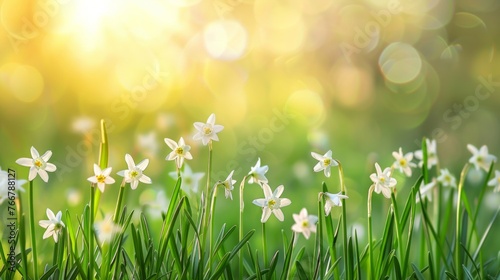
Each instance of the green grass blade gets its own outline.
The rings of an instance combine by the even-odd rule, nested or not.
[[[305,280],[309,279],[304,269],[300,263],[301,262],[295,262],[296,272],[297,270],[297,275],[300,280]]]
[[[414,271],[414,273],[415,277],[419,280],[425,280],[425,278],[421,272],[415,265],[415,264],[412,263],[411,265]]]
[[[288,279],[288,276],[291,259],[292,254],[293,250],[293,243],[295,239],[295,234],[293,234],[288,247],[286,251],[285,260],[284,259],[283,269],[281,277],[281,280],[285,280]]]

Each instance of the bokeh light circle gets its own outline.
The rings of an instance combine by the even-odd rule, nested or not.
[[[19,100],[23,102],[32,102],[37,100],[42,94],[44,87],[44,79],[38,70],[32,66],[13,63],[9,63],[0,67],[0,82],[7,91]]]
[[[379,66],[385,78],[391,82],[400,84],[407,83],[415,79],[420,73],[422,69],[422,60],[417,50],[412,46],[405,43],[397,42],[389,45],[385,48],[379,58]]]
[[[203,33],[204,44],[207,51],[210,56],[217,59],[228,60],[235,60],[240,58],[245,52],[247,45],[247,31],[239,22],[232,20],[219,20],[211,23],[206,27]]]

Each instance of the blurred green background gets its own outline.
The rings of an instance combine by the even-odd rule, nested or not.
[[[292,204],[284,209],[285,223],[271,218],[268,223],[269,232],[289,229],[293,223],[292,215],[305,206],[311,214],[317,212],[316,200],[325,175],[311,171],[316,161],[309,155],[312,150],[322,154],[332,148],[334,157],[343,163],[348,191],[349,224],[362,234],[366,221],[366,197],[374,162],[386,167],[393,163],[391,152],[401,147],[405,153],[418,149],[423,136],[437,139],[440,166],[448,168],[456,177],[470,155],[465,144],[488,145],[491,153],[500,157],[500,99],[499,10],[500,2],[493,0],[426,0],[422,1],[368,0],[363,1],[305,0],[149,0],[145,1],[91,0],[0,0],[0,167],[17,169],[20,178],[27,178],[28,169],[15,164],[16,158],[27,157],[32,144],[42,153],[52,149],[51,162],[57,165],[58,171],[50,174],[50,183],[35,182],[39,220],[44,218],[44,209],[48,207],[55,211],[67,209],[79,214],[88,200],[88,177],[93,175],[92,164],[97,161],[99,119],[105,119],[109,129],[110,158],[113,174],[125,168],[124,154],[129,152],[137,162],[147,157],[151,162],[145,173],[153,179],[153,186],[141,184],[136,191],[127,190],[127,206],[144,210],[155,201],[164,209],[174,182],[167,173],[175,171],[175,163],[163,160],[171,150],[162,142],[165,137],[177,140],[182,136],[192,148],[193,160],[187,162],[194,172],[206,172],[208,150],[192,139],[195,121],[205,121],[212,112],[225,128],[214,145],[214,180],[224,179],[234,168],[237,185],[260,157],[263,165],[269,165],[268,179],[272,188],[285,184],[284,196],[292,199]],[[245,190],[245,229],[260,228],[260,209],[251,204],[252,199],[264,197],[259,187],[248,184]],[[216,223],[237,224],[238,200],[228,201],[218,192]],[[104,213],[112,213],[117,196],[119,183],[114,183],[102,196],[101,207]],[[486,198],[485,218],[499,202],[496,194]],[[373,201],[384,220],[388,202],[377,196]],[[326,180],[332,193],[340,191],[334,169],[332,178]],[[409,180],[399,176],[397,189],[409,188],[418,175]],[[336,208],[332,213],[336,218],[341,212]],[[206,174],[199,185],[205,186]]]

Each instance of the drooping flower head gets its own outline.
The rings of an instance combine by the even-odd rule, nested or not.
[[[265,177],[265,173],[267,173],[268,169],[269,169],[267,165],[263,166],[261,166],[261,161],[259,157],[258,160],[255,166],[250,168],[251,169],[247,176],[250,176],[249,182],[250,184],[255,183],[261,184],[262,183],[267,183],[268,181],[269,180]]]
[[[439,177],[436,180],[442,184],[442,186],[449,187],[457,187],[456,182],[456,178],[451,174],[450,173],[448,169],[442,169],[441,168]]]
[[[346,199],[349,197],[347,196],[342,194],[342,192],[340,192],[336,194],[328,193],[329,192],[325,192],[321,194],[324,195],[326,200],[325,201],[325,205],[324,207],[325,211],[325,215],[327,216],[330,214],[332,207],[336,206],[341,207],[342,205],[342,199]]]
[[[127,164],[128,168],[127,170],[123,170],[118,172],[117,174],[125,178],[125,182],[130,183],[131,189],[136,189],[139,182],[142,182],[148,184],[152,183],[151,179],[143,173],[145,169],[149,163],[149,159],[145,159],[136,166],[132,157],[128,154],[125,155],[125,160]]]
[[[109,176],[112,170],[112,167],[108,167],[103,170],[96,164],[94,164],[94,171],[95,175],[88,178],[87,180],[94,184],[96,184],[100,191],[104,192],[106,183],[107,184],[111,184],[115,183],[115,180],[111,177]]]
[[[191,148],[190,146],[185,144],[183,137],[181,137],[178,143],[177,143],[171,139],[167,138],[164,139],[165,143],[172,149],[172,151],[166,158],[166,160],[176,160],[176,165],[179,170],[182,166],[185,158],[186,159],[191,160],[192,156],[190,152],[189,152]]]
[[[237,181],[232,179],[232,178],[234,171],[235,170],[233,170],[224,181],[220,181],[219,184],[220,185],[224,187],[225,195],[226,199],[229,198],[232,200],[232,190],[234,189],[234,185],[236,182]]]
[[[331,170],[330,170],[332,166],[338,166],[338,162],[332,158],[332,152],[330,149],[326,154],[322,155],[319,154],[314,152],[311,152],[311,156],[315,159],[319,161],[318,162],[314,167],[313,169],[315,172],[319,172],[323,170],[326,177],[330,177],[331,173]]]
[[[489,154],[487,145],[483,145],[479,150],[474,146],[468,143],[467,147],[469,151],[473,154],[469,161],[471,163],[475,166],[476,170],[478,170],[481,168],[486,171],[488,171],[492,162],[496,162],[497,158],[493,155]]]
[[[299,214],[293,214],[293,218],[295,222],[296,223],[292,226],[292,230],[297,233],[303,233],[304,237],[308,240],[312,232],[316,233],[316,224],[318,220],[318,217],[314,215],[308,215],[308,212],[306,208],[302,208]]]
[[[197,132],[193,137],[194,140],[202,140],[203,145],[206,145],[213,140],[214,141],[219,141],[217,134],[218,133],[220,132],[225,128],[221,125],[219,125],[215,124],[215,114],[212,113],[208,118],[206,123],[198,122],[193,123],[195,128],[196,128]]]
[[[489,181],[488,182],[488,186],[494,187],[494,192],[500,192],[500,171],[496,170],[495,171],[495,177]]]
[[[16,163],[23,166],[30,167],[29,175],[27,180],[31,181],[35,178],[38,173],[44,182],[48,182],[49,177],[47,172],[52,172],[56,171],[56,166],[53,164],[48,162],[52,154],[50,150],[46,152],[41,156],[39,154],[37,150],[32,146],[30,150],[32,158],[19,158]]]
[[[437,152],[437,147],[436,140],[432,140],[426,139],[427,155],[427,168],[430,169],[435,165],[437,165],[438,161]],[[422,150],[418,150],[414,152],[415,157],[419,160],[420,160],[419,164],[419,168],[423,166],[423,152]]]
[[[375,163],[376,173],[371,173],[370,178],[373,182],[374,187],[375,185],[374,191],[377,193],[382,193],[387,198],[391,198],[391,194],[392,190],[395,186],[397,183],[396,179],[392,178],[391,175],[391,168],[385,168],[383,172],[382,171],[378,163]]]
[[[46,214],[49,219],[50,220],[40,220],[39,223],[40,226],[46,229],[46,230],[43,236],[43,240],[51,236],[53,236],[55,242],[57,243],[58,241],[58,237],[60,233],[65,226],[64,222],[62,220],[62,213],[60,210],[55,216],[54,213],[48,207],[46,210]]]
[[[264,192],[265,198],[257,199],[253,200],[253,204],[262,207],[263,213],[262,212],[261,222],[265,223],[269,218],[272,212],[279,221],[284,221],[284,216],[281,207],[289,206],[292,202],[287,198],[280,198],[280,197],[284,190],[284,185],[279,185],[273,193],[270,187],[267,183],[262,183],[262,188]]]
[[[436,185],[436,181],[435,179],[430,182],[431,183],[425,184],[424,184],[423,180],[422,182],[419,190],[420,196],[417,195],[416,200],[417,203],[420,202],[420,198],[423,199],[427,198],[430,201],[432,201],[432,190],[435,186]]]
[[[416,167],[415,163],[411,162],[413,158],[413,153],[411,153],[403,154],[402,149],[400,146],[399,151],[400,152],[393,152],[392,154],[395,159],[395,161],[393,164],[394,168],[397,168],[400,172],[405,174],[407,177],[411,177],[412,173],[412,168]]]

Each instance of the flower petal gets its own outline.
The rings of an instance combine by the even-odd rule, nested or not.
[[[284,221],[284,215],[281,209],[273,209],[272,211],[276,217],[276,219],[277,217],[279,221]]]
[[[101,174],[102,172],[101,168],[96,164],[94,164],[93,169],[94,169],[94,173],[96,176]]]
[[[213,113],[208,117],[207,122],[207,124],[211,124],[213,126],[215,123],[216,118],[214,113]]]
[[[16,163],[23,166],[29,167],[33,166],[33,159],[27,158],[20,158],[16,160]]]
[[[50,150],[46,151],[41,157],[46,163],[50,158],[52,155],[52,151]]]
[[[284,190],[284,186],[283,185],[279,185],[275,190],[273,194],[276,197],[280,197]]]
[[[36,159],[40,157],[38,151],[33,146],[30,148],[30,152],[33,159]]]
[[[262,212],[261,222],[264,223],[268,220],[272,212],[269,208],[265,207],[267,208],[263,208],[263,214]]]
[[[131,170],[135,167],[135,163],[132,157],[130,156],[132,155],[126,154],[125,156],[125,160],[127,164],[129,170]]]
[[[130,183],[131,189],[135,190],[137,187],[139,182],[136,180],[134,180]]]
[[[322,161],[323,160],[323,156],[317,153],[313,152],[311,152],[311,156],[315,159],[319,161]]]
[[[33,166],[32,165],[29,171],[29,173],[28,180],[31,181],[35,178],[38,173],[36,168]]]
[[[280,199],[280,207],[284,207],[289,205],[291,204],[291,200],[287,198],[284,198]]]
[[[175,150],[177,147],[177,143],[173,140],[169,138],[164,138],[164,140],[167,145],[168,146],[173,150]]]
[[[267,200],[263,198],[259,198],[261,199],[256,199],[252,201],[253,204],[258,206],[261,207],[265,207],[266,205]]]
[[[140,178],[139,181],[143,183],[149,184],[153,183],[152,182],[151,178],[143,174]]]
[[[49,176],[48,178],[48,173],[44,170],[43,169],[40,169],[39,168],[38,173],[43,181],[46,182],[48,182]]]
[[[53,212],[53,211],[48,208],[46,210],[46,214],[49,219],[49,220],[53,221],[51,220],[55,220],[56,217],[55,216]]]
[[[54,164],[50,163],[47,162],[45,167],[45,171],[52,172],[56,171],[57,169],[57,168]]]
[[[149,159],[146,159],[142,160],[139,164],[138,163],[136,167],[138,168],[142,171],[144,171],[147,167],[149,163]]]

